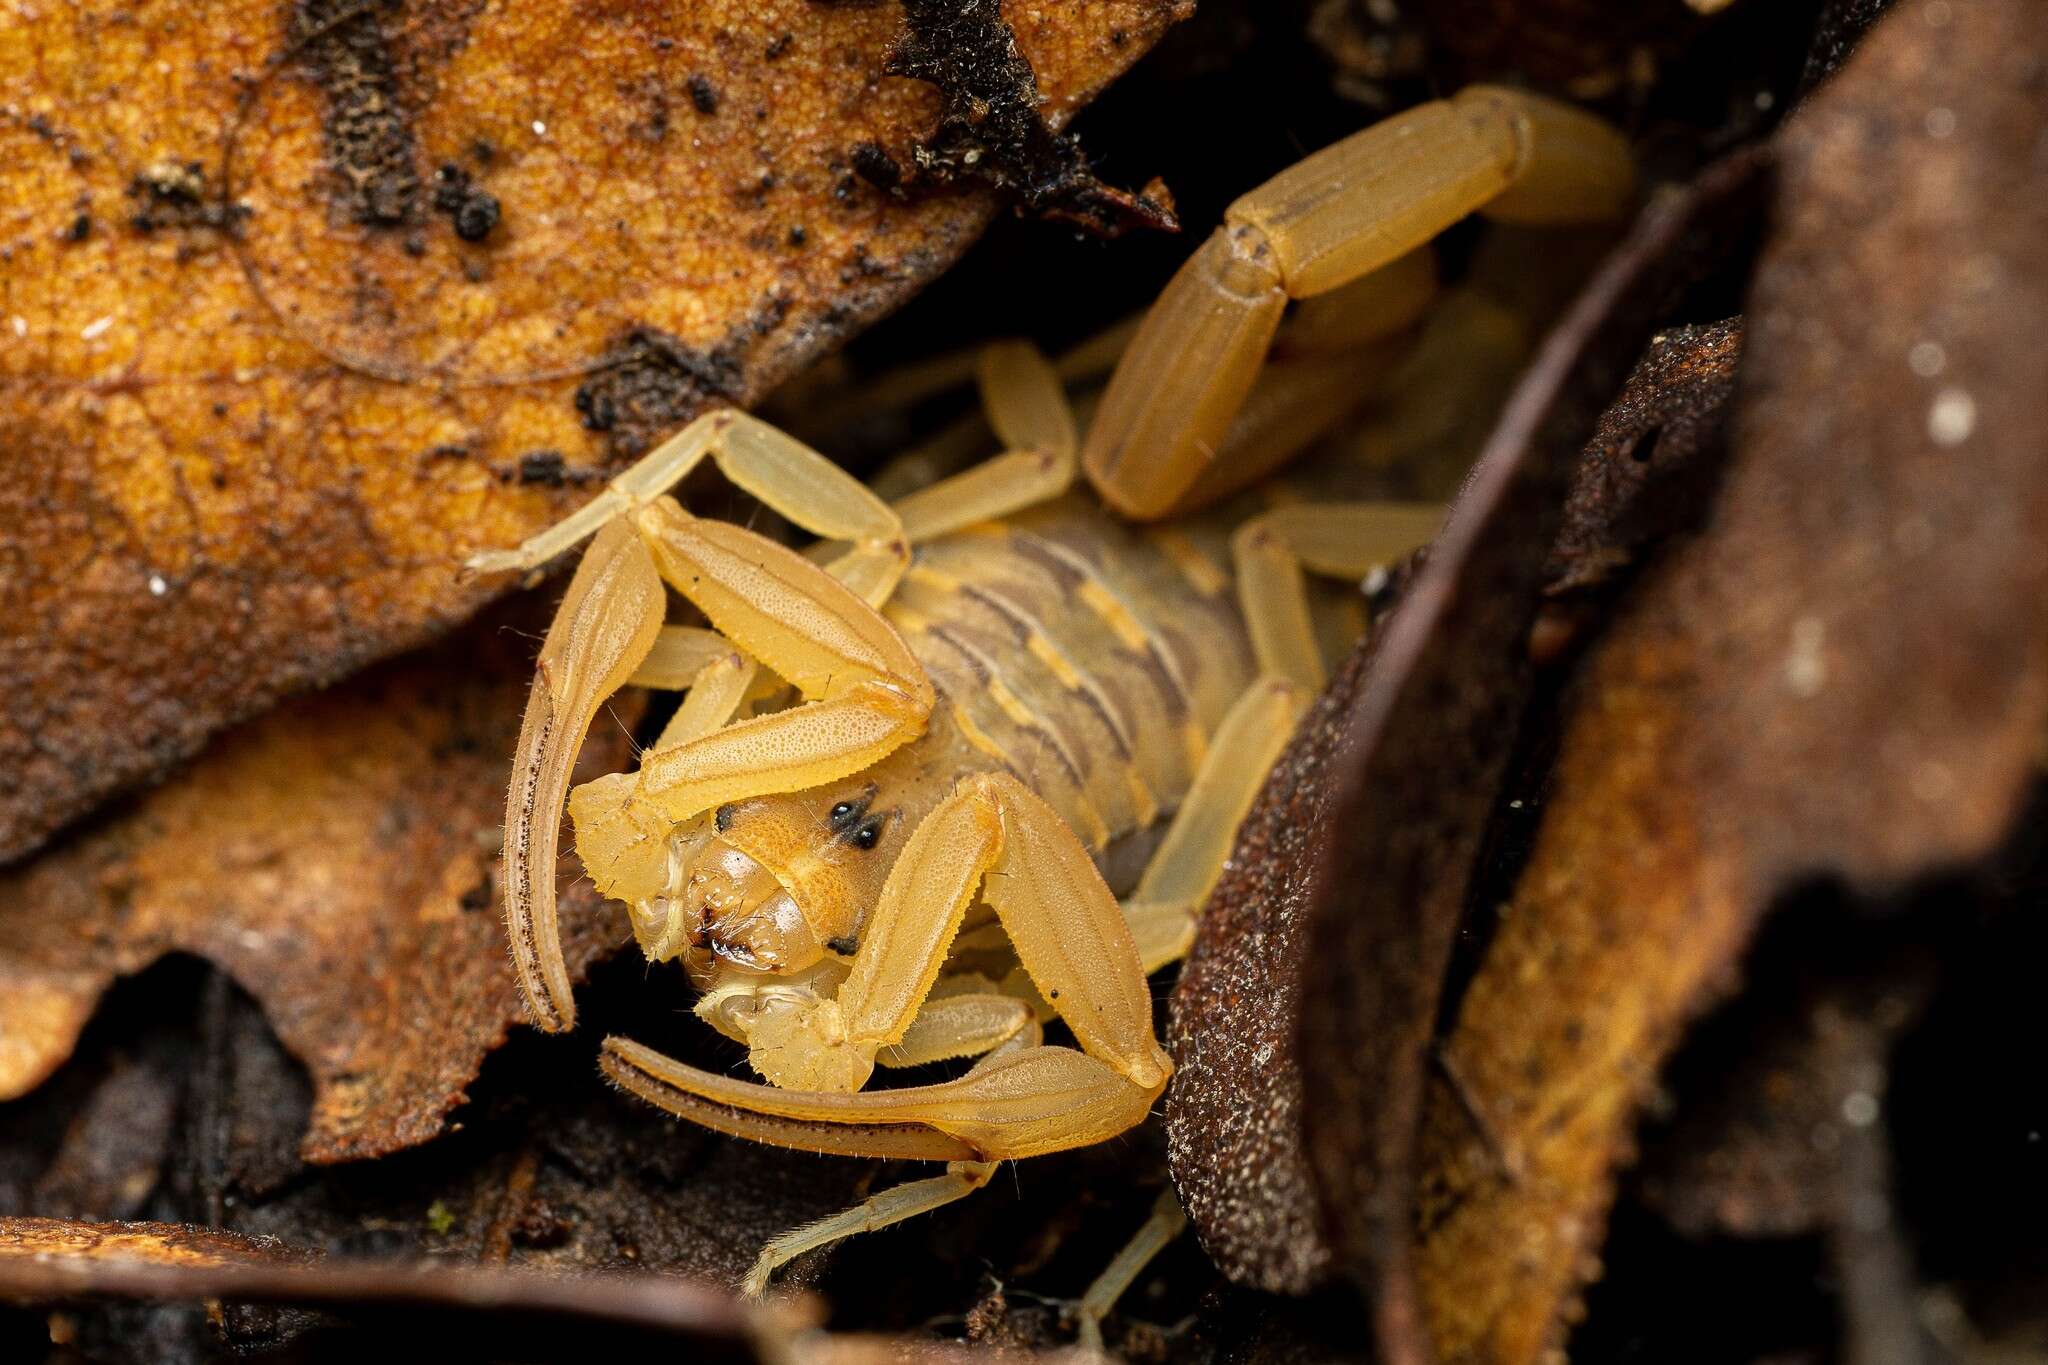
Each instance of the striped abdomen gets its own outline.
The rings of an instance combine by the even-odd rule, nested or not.
[[[1069,498],[1027,515],[974,528],[918,547],[910,570],[885,611],[929,673],[939,695],[930,733],[905,757],[931,774],[1007,768],[1047,800],[1099,859],[1116,839],[1152,825],[1179,805],[1206,750],[1207,738],[1253,677],[1252,658],[1220,544],[1201,545],[1180,532],[1137,532],[1080,498]]]

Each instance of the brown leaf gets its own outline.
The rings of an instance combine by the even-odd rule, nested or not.
[[[1415,1266],[1432,1338],[1445,1361],[1527,1362],[1557,1342],[1592,1259],[1638,1104],[1689,1017],[1726,990],[1756,921],[1782,888],[1825,872],[1874,890],[1982,855],[2010,828],[2048,729],[2048,418],[2038,379],[2048,307],[2048,198],[2013,191],[2040,173],[2039,53],[2048,41],[2048,13],[2022,0],[1972,6],[1902,4],[1786,130],[1777,227],[1754,287],[1734,457],[1708,529],[1644,584],[1580,678],[1539,840],[1445,1046],[1457,1093],[1437,1092],[1423,1157],[1434,1191]]]
[[[376,1323],[389,1341],[431,1341],[435,1332],[461,1331],[466,1351],[486,1356],[511,1349],[521,1357],[654,1346],[673,1350],[680,1339],[751,1359],[750,1337],[770,1352],[805,1322],[800,1306],[744,1306],[723,1291],[673,1275],[562,1275],[441,1263],[357,1262],[327,1257],[268,1238],[246,1237],[217,1229],[160,1223],[78,1223],[47,1219],[0,1217],[0,1296],[43,1303],[106,1295],[152,1300],[225,1300],[319,1307]]]
[[[606,1086],[593,1062],[594,1038],[615,1031],[649,1038],[709,1068],[732,1065],[732,1047],[688,1013],[692,992],[679,973],[650,973],[629,953],[586,988],[591,1033],[552,1039],[520,1030],[467,1088],[471,1098],[435,1142],[384,1159],[305,1167],[298,1158],[314,1094],[251,999],[199,962],[171,963],[120,989],[102,1008],[79,1054],[56,1081],[0,1110],[0,1212],[47,1215],[67,1205],[96,1220],[129,1195],[132,1171],[150,1215],[347,1255],[436,1258],[567,1271],[633,1269],[680,1273],[711,1284],[736,1285],[768,1238],[853,1204],[889,1175],[867,1161],[833,1160],[731,1139],[674,1119]],[[234,1345],[250,1348],[294,1327],[253,1309],[221,1327]],[[172,1106],[133,1106],[124,1062],[135,1055],[169,1089]],[[831,1264],[829,1254],[797,1261],[782,1283],[807,1287]],[[78,1158],[124,1142],[130,1153],[119,1168],[100,1172]]]
[[[1727,399],[1733,390],[1742,346],[1742,322],[1738,318],[1702,327],[1680,326],[1660,331],[1601,420],[1572,477],[1559,536],[1550,553],[1544,592],[1555,597],[1606,584],[1631,565],[1644,548],[1695,522],[1721,465]]]
[[[1306,1091],[1297,1038],[1309,917],[1328,891],[1323,875],[1333,843],[1348,831],[1335,810],[1340,778],[1357,760],[1344,746],[1347,724],[1386,630],[1383,616],[1303,720],[1236,834],[1233,852],[1203,914],[1195,943],[1174,987],[1166,1039],[1177,1070],[1165,1108],[1169,1164],[1177,1193],[1209,1258],[1234,1282],[1271,1293],[1304,1294],[1327,1278],[1331,1255],[1320,1230],[1312,1179],[1299,1137]]]
[[[856,174],[858,147],[904,159],[940,113],[936,90],[883,72],[903,20],[898,6],[773,2],[641,4],[592,11],[301,0],[80,11],[49,5],[21,11],[0,88],[0,440],[11,461],[0,495],[0,675],[9,681],[0,730],[0,860],[18,856],[111,792],[156,776],[225,724],[426,638],[469,614],[501,585],[458,581],[455,565],[471,550],[514,543],[587,495],[587,487],[713,400],[746,401],[897,302],[956,258],[992,210],[986,191],[892,198]],[[1056,126],[1145,49],[1180,8],[1169,0],[1112,0],[1088,7],[1010,8],[1049,123]]]
[[[1461,82],[1497,78],[1510,71],[1550,88],[1573,91],[1582,99],[1603,97],[1643,79],[1639,73],[1655,59],[1669,61],[1698,39],[1705,21],[1684,4],[1641,6],[1618,0],[1440,0],[1421,11],[1441,78]]]
[[[169,1145],[179,1094],[178,1078],[150,1059],[118,1055],[80,1112],[66,1128],[62,1143],[45,1169],[39,1172],[28,1202],[37,1212],[62,1216],[128,1218],[140,1213],[158,1182]]]
[[[1354,655],[1301,725],[1237,834],[1232,857],[1202,919],[1197,941],[1175,987],[1166,1040],[1177,1070],[1166,1103],[1169,1160],[1177,1192],[1208,1255],[1235,1282],[1274,1293],[1304,1293],[1326,1278],[1331,1255],[1319,1229],[1311,1179],[1298,1137],[1306,1086],[1294,1040],[1302,988],[1306,911],[1326,890],[1316,872],[1332,840],[1333,771],[1343,771],[1342,720],[1355,699],[1368,655]]]
[[[379,1155],[437,1134],[485,1055],[521,1016],[497,908],[497,847],[505,769],[531,678],[532,637],[547,603],[528,600],[486,618],[443,646],[380,668],[335,691],[299,700],[224,738],[178,780],[0,879],[0,1099],[23,1095],[63,1061],[108,983],[175,949],[199,953],[225,968],[262,1002],[275,1029],[312,1074],[317,1096],[301,1153],[316,1163]],[[579,878],[563,921],[577,970],[623,934]],[[630,738],[607,719],[585,748],[586,775],[630,762]]]
[[[1382,643],[1371,675],[1348,720],[1354,763],[1339,799],[1337,824],[1351,833],[1333,852],[1307,944],[1300,1062],[1320,1094],[1304,1115],[1308,1153],[1336,1265],[1377,1291],[1382,1347],[1389,1361],[1417,1360],[1416,1309],[1403,1271],[1427,1050],[1469,875],[1532,682],[1527,642],[1567,478],[1607,398],[1616,392],[1671,290],[1714,260],[1757,203],[1757,167],[1740,161],[1697,189],[1654,206],[1561,322],[1520,385]]]
[[[51,1270],[45,1282],[77,1287],[93,1263],[132,1263],[166,1267],[215,1267],[288,1264],[303,1265],[318,1259],[317,1253],[291,1250],[275,1239],[244,1236],[216,1229],[161,1223],[91,1223],[57,1219],[0,1217],[0,1262],[7,1266],[10,1293],[32,1292],[23,1283],[36,1277],[20,1273],[23,1261]]]

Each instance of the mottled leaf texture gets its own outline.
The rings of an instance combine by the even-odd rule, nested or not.
[[[1300,1061],[1319,1097],[1303,1114],[1307,1149],[1336,1266],[1372,1289],[1389,1361],[1420,1360],[1417,1310],[1405,1270],[1419,1126],[1430,1038],[1469,875],[1532,686],[1529,643],[1549,550],[1561,521],[1566,484],[1606,402],[1619,391],[1670,292],[1713,261],[1753,217],[1762,178],[1754,162],[1742,159],[1650,210],[1560,323],[1517,390],[1386,634],[1348,724],[1352,763],[1336,819],[1348,836],[1331,847],[1323,897],[1307,936]]]
[[[24,5],[0,27],[0,578],[0,859],[18,856],[111,792],[157,775],[223,725],[447,629],[503,586],[458,578],[466,553],[513,543],[557,517],[627,460],[714,400],[746,401],[898,301],[957,257],[998,202],[989,190],[895,193],[858,173],[877,157],[907,164],[943,108],[938,89],[885,71],[904,22],[900,6],[787,0],[482,7],[457,0],[239,0],[203,5],[150,0],[135,5]],[[1001,8],[1054,127],[1133,60],[1184,7],[1176,0],[1045,6],[1017,0]]]
[[[1444,1362],[1532,1362],[1560,1342],[1579,1286],[1592,1274],[1616,1165],[1627,1156],[1636,1110],[1689,1017],[1728,990],[1755,923],[1781,890],[1819,875],[1878,892],[1984,854],[2008,832],[2037,766],[2048,714],[2048,412],[2039,363],[2048,346],[2048,195],[2040,194],[2048,134],[2048,11],[2025,0],[1967,4],[1899,4],[1785,130],[1775,231],[1754,284],[1729,467],[1709,524],[1640,588],[1579,679],[1539,839],[1452,1028],[1423,1158],[1432,1191],[1415,1268],[1430,1337]]]
[[[0,878],[0,1099],[23,1095],[66,1058],[106,986],[174,949],[199,953],[223,967],[260,1001],[282,1040],[308,1068],[317,1090],[300,1153],[315,1162],[376,1156],[433,1137],[488,1053],[522,1015],[500,920],[498,841],[506,766],[531,678],[532,637],[546,603],[526,601],[492,613],[441,646],[377,668],[335,691],[299,699],[223,738],[184,775]],[[579,875],[568,889],[563,922],[575,968],[624,935],[616,917],[599,913],[594,892]],[[629,765],[632,745],[621,724],[603,715],[581,759],[584,778]],[[623,698],[616,710],[630,722],[636,708]]]

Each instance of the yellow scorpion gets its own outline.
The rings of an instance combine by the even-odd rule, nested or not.
[[[520,984],[538,1028],[569,1029],[575,1008],[557,933],[554,865],[565,797],[581,859],[602,894],[623,901],[649,961],[679,959],[701,992],[697,1015],[742,1045],[766,1086],[705,1072],[618,1037],[605,1040],[602,1067],[620,1085],[669,1111],[728,1134],[825,1153],[947,1162],[946,1169],[770,1242],[746,1283],[752,1293],[800,1252],[946,1204],[985,1184],[998,1162],[1101,1142],[1143,1121],[1174,1070],[1155,1036],[1147,974],[1182,956],[1241,819],[1326,668],[1304,571],[1351,581],[1430,538],[1435,505],[1297,501],[1244,518],[1237,498],[1358,402],[1360,352],[1419,317],[1436,288],[1429,239],[1470,212],[1524,225],[1613,219],[1632,204],[1635,177],[1624,140],[1592,115],[1523,92],[1475,86],[1380,123],[1309,157],[1236,201],[1131,336],[1082,441],[1060,376],[1033,348],[1010,342],[983,351],[978,374],[986,415],[1005,452],[888,503],[812,449],[759,419],[728,409],[697,418],[576,513],[513,551],[476,556],[478,571],[529,570],[592,536],[541,651],[510,784],[505,841],[506,918]],[[580,741],[606,697],[629,682],[688,693],[638,768],[567,789]],[[687,511],[667,492],[707,457],[735,484],[820,541],[807,553]],[[864,1090],[873,1069],[974,1057],[955,1080]],[[701,611],[711,629],[664,625],[667,585]],[[1056,1016],[1077,1046],[1043,1041]],[[1266,364],[1278,331],[1290,362]],[[1083,470],[1100,502],[1071,491]]]

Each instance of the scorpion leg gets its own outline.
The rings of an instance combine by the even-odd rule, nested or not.
[[[1369,127],[1303,160],[1231,204],[1222,226],[1185,264],[1156,302],[1113,376],[1084,443],[1084,468],[1107,503],[1135,519],[1150,520],[1188,509],[1197,479],[1223,448],[1232,420],[1253,385],[1288,300],[1322,295],[1387,266],[1476,209],[1507,221],[1551,223],[1608,219],[1624,211],[1635,194],[1633,168],[1624,139],[1602,121],[1560,103],[1504,88],[1475,86]]]
[[[1004,447],[1004,453],[899,499],[894,505],[909,541],[921,543],[977,522],[999,518],[1060,496],[1072,485],[1078,471],[1078,439],[1072,412],[1055,368],[1032,345],[1008,341],[983,348],[975,371],[987,417]]]
[[[1326,681],[1325,665],[1309,613],[1304,568],[1332,577],[1360,579],[1375,566],[1397,560],[1431,539],[1441,522],[1444,509],[1434,504],[1398,503],[1290,504],[1258,515],[1237,528],[1232,544],[1240,603],[1261,671],[1287,677],[1311,694],[1320,693]]]
[[[985,448],[992,434],[988,405],[992,361],[979,353],[958,374],[958,379],[980,379],[984,402],[923,442],[887,460],[869,479],[869,487],[893,503],[965,470]],[[1100,331],[1060,354],[1052,363],[1052,371],[1062,386],[1071,389],[1101,381],[1112,371],[1143,317],[1135,314]],[[876,383],[877,389],[888,385],[893,376],[885,373]],[[994,343],[1000,347],[1019,343]]]
[[[1211,739],[1207,753],[1165,836],[1124,908],[1147,974],[1185,955],[1191,943],[1199,914],[1231,851],[1236,833],[1278,755],[1288,741],[1311,695],[1288,678],[1271,674],[1257,679],[1231,708]]]
[[[932,1159],[979,1165],[1101,1142],[1142,1122],[1165,1082],[1141,1088],[1100,1060],[1069,1048],[1041,1045],[998,1048],[955,1082],[855,1094],[789,1092],[697,1070],[626,1039],[607,1038],[601,1064],[606,1077],[649,1102],[701,1125],[742,1138],[823,1153],[866,1157]],[[875,1226],[872,1201],[769,1243],[747,1284],[756,1291],[779,1264],[808,1249]],[[928,1180],[905,1185],[909,1208],[890,1203],[891,1190],[875,1198],[904,1218],[972,1192],[956,1185],[950,1198],[931,1198],[943,1191]]]
[[[991,985],[990,989],[928,997],[899,1042],[882,1048],[875,1058],[880,1065],[899,1068],[962,1057],[987,1055],[1008,1044],[1031,1047],[1042,1041],[1042,1032],[1030,1003],[1016,996],[996,992]]]
[[[702,669],[715,661],[732,653],[735,646],[716,631],[697,627],[664,625],[658,633],[653,646],[629,680],[629,685],[651,689],[679,691],[689,688]]]
[[[764,1294],[775,1271],[804,1253],[856,1234],[878,1230],[956,1201],[985,1186],[998,1167],[996,1162],[950,1161],[944,1174],[896,1186],[874,1195],[854,1207],[784,1233],[767,1243],[743,1282],[740,1293],[753,1299]]]
[[[1188,1221],[1172,1187],[1163,1190],[1145,1224],[1087,1288],[1078,1307],[1078,1343],[1085,1351],[1103,1353],[1101,1322],[1153,1258],[1181,1234]]]
[[[1377,564],[1399,558],[1430,538],[1441,519],[1442,508],[1418,504],[1301,504],[1277,508],[1255,517],[1239,529],[1233,542],[1242,610],[1250,629],[1261,675],[1225,716],[1174,820],[1124,909],[1148,973],[1186,954],[1200,912],[1231,851],[1237,830],[1311,697],[1324,686],[1324,667],[1308,608],[1304,567],[1330,576],[1359,578]]]
[[[886,1065],[910,1065],[984,1052],[974,1070],[984,1070],[1000,1058],[1041,1044],[1042,1032],[1028,1004],[1014,997],[976,993],[926,1001],[901,1045],[885,1048],[878,1058]],[[952,1161],[942,1176],[911,1182],[878,1193],[854,1207],[782,1234],[766,1244],[743,1284],[742,1292],[749,1296],[764,1294],[773,1272],[805,1252],[863,1232],[874,1231],[966,1196],[988,1182],[999,1162]]]
[[[1226,715],[1179,811],[1125,909],[1148,973],[1184,955],[1191,944],[1198,917],[1232,849],[1237,831],[1311,695],[1282,671],[1298,642],[1285,652],[1261,641],[1256,647],[1265,672]],[[1248,552],[1286,570],[1247,587],[1246,618],[1256,624],[1266,611],[1286,610],[1319,668],[1301,573],[1303,563],[1322,573],[1361,577],[1374,563],[1397,557],[1430,538],[1442,514],[1436,506],[1290,506],[1256,517],[1237,544],[1239,584],[1246,585]],[[1101,1322],[1147,1264],[1185,1229],[1187,1218],[1171,1188],[1162,1193],[1150,1218],[1087,1289],[1078,1308],[1080,1345],[1086,1350],[1102,1351]]]
[[[705,663],[696,673],[683,700],[662,731],[649,752],[667,751],[725,726],[740,709],[759,671],[755,661],[728,643],[724,652]]]
[[[870,490],[823,455],[761,420],[736,410],[719,410],[698,417],[611,482],[604,492],[569,517],[531,538],[514,550],[483,552],[466,561],[470,571],[488,573],[538,567],[611,521],[650,505],[709,457],[734,484],[799,526],[826,540],[851,542],[851,548],[832,565],[832,571],[874,607],[885,601],[909,560],[897,514]]]

